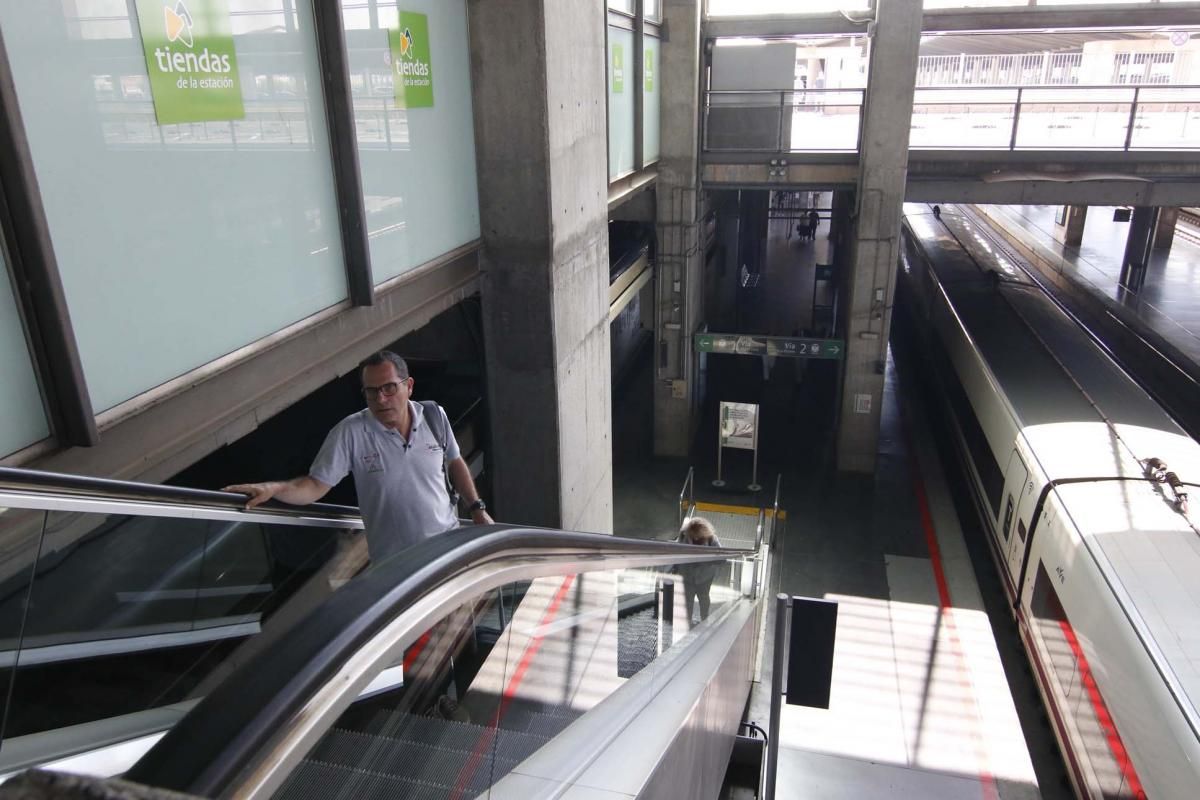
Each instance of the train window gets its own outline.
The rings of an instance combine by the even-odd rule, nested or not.
[[[967,396],[940,341],[934,338],[931,347],[936,369],[942,381],[969,454],[991,508],[992,516],[998,515],[1004,486],[1004,475]]]
[[[1003,533],[1006,542],[1009,538],[1014,509],[1014,503],[1013,496],[1010,494],[1007,499],[1003,527]],[[1025,538],[1022,534],[1022,540]]]
[[[1026,527],[1024,522],[1019,520],[1018,523],[1018,532],[1021,542],[1025,542],[1026,538]]]

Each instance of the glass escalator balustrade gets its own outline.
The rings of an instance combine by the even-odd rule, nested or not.
[[[4,721],[0,751],[0,774],[77,755],[89,742],[106,743],[154,736],[165,730],[252,650],[330,595],[337,583],[337,567],[351,558],[352,526],[346,522],[290,524],[288,518],[252,517],[236,511],[159,509],[133,514],[75,510],[96,507],[96,501],[65,498],[44,502],[55,510],[15,507],[15,503],[38,506],[37,497],[1,498],[0,531],[0,718]]]
[[[327,792],[359,798],[410,796],[459,798],[487,796],[490,787],[552,741],[578,718],[602,703],[636,677],[643,702],[633,701],[642,708],[663,685],[659,671],[663,654],[684,646],[741,596],[742,564],[728,562],[600,571],[539,578],[501,586],[460,605],[408,648],[400,662],[374,666],[371,676],[401,667],[405,679],[386,691],[362,694],[320,738],[274,795],[282,800],[319,796]],[[700,598],[694,594],[689,621],[684,585],[707,595],[707,620],[702,619]]]

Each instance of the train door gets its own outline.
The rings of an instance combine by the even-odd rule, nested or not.
[[[1027,525],[1023,519],[1029,513],[1023,503],[1031,492],[1028,470],[1017,450],[1011,452],[1006,472],[1001,518],[999,522],[1000,540],[1000,550],[1006,554],[1007,569],[1015,582],[1020,572],[1020,568],[1024,553],[1027,536]],[[1019,587],[1015,590],[1019,593]]]

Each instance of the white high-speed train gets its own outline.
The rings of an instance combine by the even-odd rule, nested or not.
[[[1077,793],[1088,798],[1194,798],[1200,796],[1200,533],[1188,515],[1187,494],[1200,480],[1200,447],[968,218],[954,208],[909,205],[904,212],[900,300],[948,408],[955,439],[1026,650]]]

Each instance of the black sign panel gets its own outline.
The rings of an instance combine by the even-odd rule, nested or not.
[[[788,704],[828,709],[830,696],[838,603],[830,601],[793,596],[792,605],[788,668],[785,699]]]

